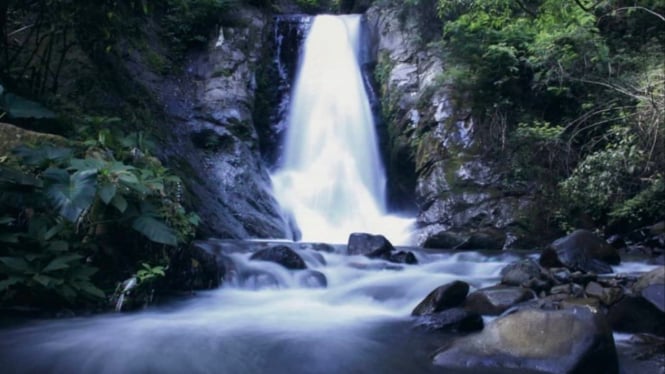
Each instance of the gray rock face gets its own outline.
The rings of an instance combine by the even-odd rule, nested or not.
[[[352,233],[349,237],[347,248],[347,253],[350,255],[365,255],[371,258],[385,258],[389,257],[394,248],[390,242],[382,235],[374,235],[363,233]]]
[[[469,290],[469,286],[467,283],[460,281],[455,281],[438,287],[429,294],[416,306],[412,312],[412,315],[417,316],[427,315],[458,306],[462,304],[467,295]]]
[[[436,47],[428,46],[424,36],[440,33],[441,24],[418,21],[426,18],[419,14],[404,14],[404,7],[392,7],[384,5],[374,5],[367,12],[368,23],[373,32],[377,62],[376,75],[381,86],[383,112],[388,128],[388,172],[392,199],[404,203],[411,203],[417,205],[419,231],[417,237],[418,245],[434,248],[473,248],[496,249],[529,246],[523,229],[526,225],[516,217],[527,215],[531,207],[531,196],[524,191],[509,190],[500,183],[503,178],[495,162],[482,158],[482,150],[476,139],[476,129],[468,108],[453,107],[450,93],[440,80],[445,66]],[[405,201],[399,197],[415,195],[414,201]]]
[[[163,109],[165,116],[159,119],[165,138],[159,156],[167,165],[181,174],[193,207],[202,219],[202,231],[204,235],[226,238],[283,238],[287,236],[286,228],[272,195],[269,176],[260,156],[257,133],[252,117],[254,107],[256,83],[255,72],[264,52],[264,44],[269,26],[269,16],[255,9],[239,6],[234,9],[234,26],[220,28],[205,52],[194,52],[186,58],[186,69],[179,75],[160,75],[152,73],[138,52],[127,57],[127,68],[134,79],[141,83]]]
[[[486,326],[482,332],[457,339],[437,352],[433,360],[434,364],[448,368],[468,368],[480,373],[484,370],[499,369],[531,370],[549,373],[619,373],[618,361],[612,333],[601,315],[583,307],[563,310],[551,311],[530,309],[521,311],[498,318]]]

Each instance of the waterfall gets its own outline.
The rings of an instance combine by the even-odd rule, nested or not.
[[[362,24],[360,15],[331,16],[324,15],[315,17],[305,42],[290,105],[281,167],[272,176],[276,198],[286,213],[295,220],[302,235],[302,240],[344,243],[351,232],[381,233],[394,242],[406,244],[411,220],[388,215],[386,211],[386,178],[379,152],[373,118],[358,59],[360,46]]]

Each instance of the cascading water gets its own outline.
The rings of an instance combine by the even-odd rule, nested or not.
[[[295,219],[304,241],[346,242],[351,232],[382,233],[395,243],[408,244],[409,228],[413,220],[387,215],[385,197],[386,180],[378,147],[373,118],[358,59],[362,26],[361,15],[334,16],[324,15],[315,17],[306,40],[290,108],[282,167],[273,175],[275,196],[285,211]]]

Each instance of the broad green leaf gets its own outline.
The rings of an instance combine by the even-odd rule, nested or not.
[[[154,242],[173,246],[177,246],[177,238],[174,231],[162,221],[150,216],[143,215],[133,220],[132,227],[134,229],[149,239]]]
[[[126,171],[121,171],[116,174],[117,177],[119,181],[127,185],[134,187],[134,185],[138,184],[139,182],[138,178],[133,173]]]
[[[64,224],[61,222],[51,228],[46,232],[44,236],[44,240],[48,241],[50,240],[58,234],[64,229]]]
[[[48,272],[60,270],[65,269],[70,267],[69,265],[71,262],[78,261],[83,258],[82,256],[73,254],[74,255],[70,255],[60,256],[52,260],[47,266],[42,269],[42,272]]]
[[[75,158],[70,161],[70,167],[69,169],[77,171],[90,170],[95,170],[97,171],[105,167],[106,163],[102,160],[92,158],[78,159]]]
[[[12,94],[5,94],[2,105],[9,115],[10,117],[18,119],[18,118],[51,119],[56,117],[56,114],[42,105],[34,101]]]
[[[10,243],[15,244],[19,242],[19,239],[21,235],[18,233],[0,233],[0,243]]]
[[[113,205],[120,213],[124,213],[126,211],[128,204],[126,199],[121,195],[116,194],[112,200],[111,201],[111,205]]]
[[[53,286],[63,283],[63,279],[58,279],[53,277],[41,274],[35,274],[32,278],[34,281],[38,283],[47,288]]]
[[[11,276],[7,279],[2,281],[0,281],[0,291],[3,291],[7,289],[13,285],[16,284],[23,282],[26,279],[22,277],[13,276]]]
[[[89,295],[99,298],[105,298],[105,293],[90,282],[81,282],[77,284],[77,285],[81,290]]]
[[[9,216],[3,216],[1,217],[0,218],[0,225],[9,225],[15,221],[15,219]]]
[[[0,262],[9,268],[9,269],[23,273],[27,273],[32,271],[32,269],[28,262],[24,258],[18,257],[0,257]]]
[[[42,187],[43,183],[32,175],[28,174],[16,169],[0,166],[0,182],[2,182],[24,186],[37,187]]]
[[[61,163],[67,161],[72,157],[73,151],[68,148],[48,146],[45,146],[34,148],[22,145],[12,150],[12,152],[22,160],[22,162],[28,165],[41,165],[48,162],[56,162]]]
[[[116,194],[116,185],[112,183],[106,183],[99,189],[98,194],[101,200],[107,205],[112,201]]]
[[[67,182],[63,183],[62,179],[50,186],[47,190],[47,194],[52,200],[62,216],[71,222],[77,221],[82,212],[90,206],[94,200],[96,192],[96,170],[86,170],[84,171],[79,171],[70,176]]]
[[[86,265],[81,265],[83,266],[78,267],[70,273],[72,279],[87,280],[93,275],[97,273],[98,269],[94,267]]]
[[[49,242],[48,247],[49,250],[56,252],[65,252],[69,250],[69,243],[65,241],[51,241],[53,242]]]

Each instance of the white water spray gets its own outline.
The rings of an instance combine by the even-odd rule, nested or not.
[[[302,234],[302,240],[345,243],[352,232],[381,233],[397,244],[408,244],[412,220],[387,215],[385,203],[385,175],[379,153],[373,119],[358,60],[361,25],[361,15],[336,16],[324,15],[315,18],[304,46],[304,55],[301,61],[289,114],[283,166],[273,177],[275,196],[285,210],[294,217]]]

